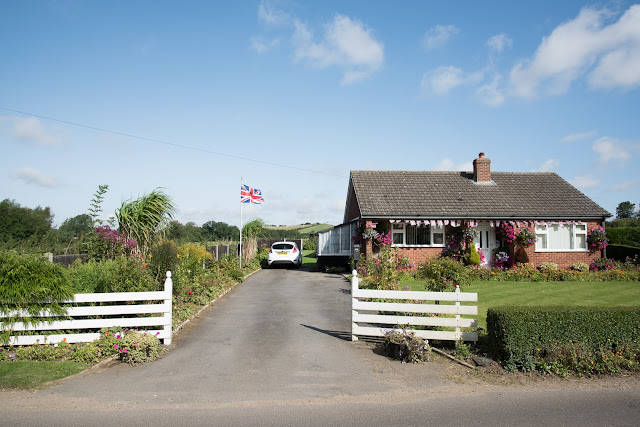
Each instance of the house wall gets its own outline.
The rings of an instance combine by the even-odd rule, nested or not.
[[[561,268],[569,268],[576,263],[584,263],[589,264],[596,259],[601,257],[601,251],[589,252],[535,252],[535,244],[528,248],[521,248],[517,245],[511,244],[509,250],[511,258],[518,262],[532,263],[535,267],[539,267],[543,263],[548,262],[557,264]],[[408,258],[412,263],[416,265],[429,259],[437,257],[441,255],[443,248],[439,247],[396,247],[397,252]],[[600,221],[587,221],[587,234],[600,226]],[[367,242],[363,249],[363,256],[372,253],[371,243]],[[516,233],[526,226],[514,227]]]
[[[402,255],[408,258],[412,264],[417,265],[431,258],[435,258],[441,255],[443,248],[441,247],[427,248],[429,247],[397,247],[397,252]]]
[[[601,251],[575,252],[535,252],[535,244],[527,248],[519,248],[517,245],[511,248],[511,256],[515,256],[516,262],[524,262],[531,263],[536,267],[543,263],[548,262],[557,264],[561,268],[569,268],[576,263],[584,263],[589,264],[596,259],[601,257]],[[587,221],[587,235],[600,226],[600,222],[596,221]],[[524,227],[514,227],[516,234]]]

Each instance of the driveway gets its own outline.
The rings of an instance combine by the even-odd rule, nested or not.
[[[402,364],[377,354],[371,344],[350,342],[350,284],[341,276],[299,270],[271,269],[258,272],[203,313],[176,336],[170,352],[156,362],[138,366],[120,364],[64,380],[59,384],[34,393],[21,391],[0,393],[0,424],[63,425],[147,424],[172,425],[232,424],[253,425],[314,425],[339,424],[366,425],[404,421],[408,426],[433,423],[453,425],[537,424],[564,425],[603,422],[622,425],[638,416],[639,387],[636,380],[622,390],[617,387],[559,387],[553,382],[551,389],[491,385],[460,374],[464,372],[459,366],[443,361],[418,365]],[[464,384],[459,384],[456,376],[463,378]]]

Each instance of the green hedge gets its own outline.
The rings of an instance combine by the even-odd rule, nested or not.
[[[611,227],[606,229],[607,236],[610,244],[615,245],[623,245],[636,247],[640,247],[640,227],[636,226],[631,227]],[[607,252],[610,250],[607,248]]]
[[[581,345],[582,347],[595,350],[604,347],[610,347],[622,343],[630,343],[640,340],[640,307],[614,307],[604,308],[582,307],[531,307],[518,306],[510,307],[489,308],[487,312],[487,330],[489,346],[497,359],[504,363],[507,369],[522,369],[526,371],[535,369],[536,355],[568,343]]]
[[[635,247],[619,245],[608,245],[606,249],[607,257],[618,261],[625,262],[627,257],[631,258],[633,260],[636,256],[640,256],[640,247]]]

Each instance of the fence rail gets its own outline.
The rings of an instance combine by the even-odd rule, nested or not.
[[[461,305],[462,302],[477,302],[477,293],[460,292],[458,287],[455,292],[424,292],[359,289],[360,279],[354,269],[352,280],[352,340],[357,341],[359,336],[366,336],[383,337],[395,327],[400,325],[419,326],[426,326],[455,329],[456,330],[422,330],[408,329],[414,331],[415,335],[424,339],[436,340],[477,341],[477,332],[463,332],[461,328],[477,327],[477,319],[460,317],[464,315],[477,316],[477,306],[469,305]],[[369,301],[374,299],[409,301],[420,301],[420,303],[408,302]],[[438,302],[453,302],[456,304],[438,304]],[[454,317],[438,317],[444,315],[454,315]]]
[[[100,337],[100,329],[104,328],[119,327],[132,329],[140,327],[157,327],[157,329],[147,330],[143,332],[156,335],[166,345],[171,344],[172,336],[172,285],[171,272],[167,272],[163,291],[144,292],[94,293],[75,294],[73,299],[61,302],[66,306],[68,320],[45,321],[47,317],[53,317],[51,313],[44,311],[38,316],[44,320],[40,323],[33,325],[17,322],[12,324],[0,323],[0,328],[4,330],[9,329],[16,332],[33,332],[77,330],[96,330],[91,332],[21,335],[11,336],[8,344],[13,345],[54,344],[65,340],[69,343],[91,342]],[[108,302],[137,302],[146,300],[149,304],[129,304],[96,306],[79,304],[88,304]],[[0,311],[0,320],[16,313],[5,314]],[[154,314],[157,316],[137,316]],[[98,315],[101,318],[90,318]],[[16,314],[27,315],[19,312]]]

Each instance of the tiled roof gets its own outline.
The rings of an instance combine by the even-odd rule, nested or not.
[[[531,173],[491,172],[492,183],[480,184],[473,182],[473,174],[466,172],[412,171],[351,171],[351,179],[363,218],[385,217],[462,218],[545,218],[549,219],[578,218],[603,218],[611,215],[585,195],[555,173]]]

